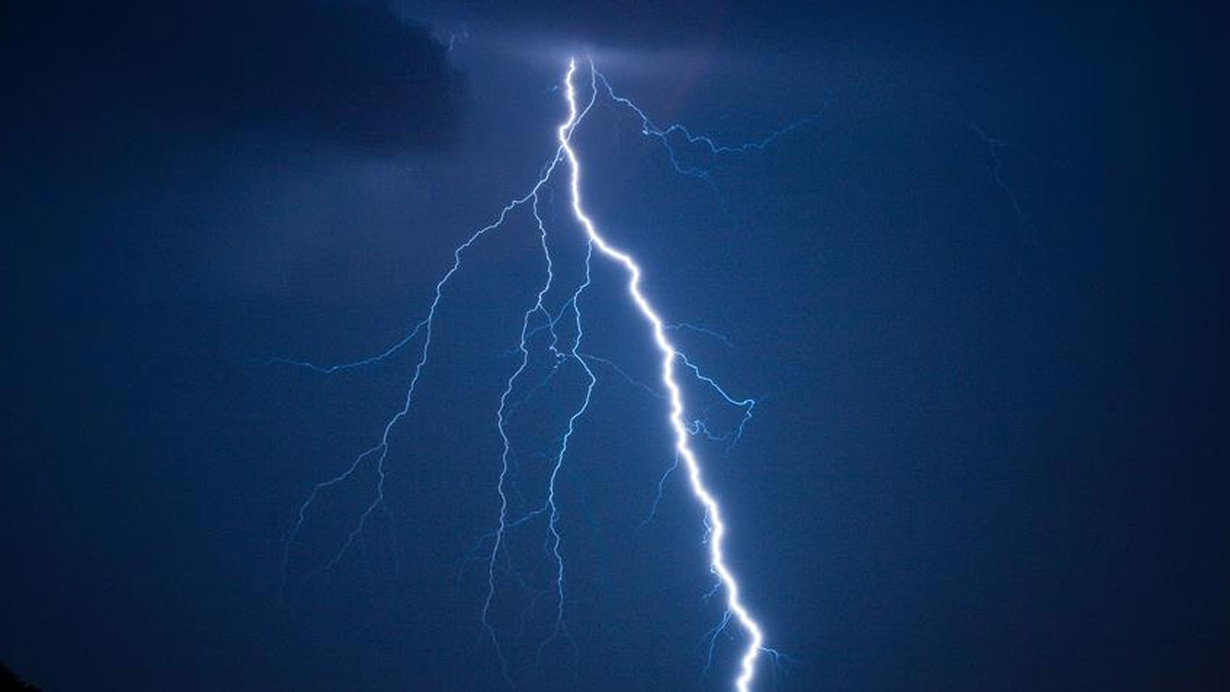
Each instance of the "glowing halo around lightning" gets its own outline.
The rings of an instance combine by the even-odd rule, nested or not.
[[[675,145],[696,146],[714,156],[761,150],[811,119],[800,120],[762,140],[735,146],[722,145],[681,125],[657,126],[630,100],[616,94],[605,77],[589,61],[590,96],[583,108],[578,105],[575,59],[570,59],[563,81],[568,117],[556,127],[557,148],[528,192],[506,204],[491,223],[479,229],[453,251],[453,263],[436,284],[429,310],[407,335],[379,354],[353,362],[327,366],[275,357],[271,362],[304,368],[326,376],[383,362],[399,351],[416,346],[417,353],[401,407],[383,425],[379,442],[354,458],[346,468],[332,478],[315,484],[300,505],[287,537],[282,562],[282,589],[286,591],[291,549],[322,496],[353,480],[367,464],[376,472],[372,497],[351,525],[338,551],[322,566],[310,572],[309,578],[332,570],[356,542],[375,511],[389,512],[384,494],[391,429],[409,414],[421,375],[428,362],[437,312],[450,279],[462,268],[464,254],[482,238],[503,226],[514,211],[528,206],[536,223],[547,273],[534,302],[523,314],[519,347],[510,353],[520,354],[520,365],[508,376],[495,417],[501,442],[498,527],[482,539],[474,551],[487,566],[487,593],[481,611],[481,625],[494,648],[505,682],[513,684],[496,626],[489,617],[497,592],[497,560],[507,559],[507,533],[545,517],[550,559],[553,564],[554,626],[549,637],[538,645],[538,655],[558,635],[575,647],[564,621],[564,558],[556,500],[557,482],[573,435],[589,406],[597,377],[589,363],[603,364],[638,388],[668,403],[668,420],[675,439],[674,462],[658,482],[653,507],[642,526],[656,514],[665,478],[679,467],[686,471],[689,490],[703,508],[710,571],[717,579],[710,594],[725,593],[725,610],[719,624],[708,633],[710,663],[718,636],[734,621],[743,633],[745,641],[734,686],[737,692],[751,692],[761,652],[777,664],[781,654],[765,645],[765,634],[741,598],[741,587],[724,554],[727,527],[718,500],[704,482],[701,464],[689,438],[700,435],[711,441],[727,441],[727,450],[739,441],[757,401],[733,397],[674,345],[667,335],[681,328],[699,332],[734,347],[728,337],[686,322],[667,323],[641,290],[642,269],[632,255],[612,245],[587,213],[582,200],[582,165],[571,137],[602,92],[615,104],[629,109],[640,121],[642,134],[659,141],[677,174],[703,180],[716,191],[706,168],[680,164]],[[529,363],[529,338],[547,330],[554,371],[569,361],[578,364],[587,378],[583,399],[571,414],[555,450],[541,455],[551,463],[544,500],[528,512],[510,512],[509,490],[513,448],[508,419],[515,407],[513,394]],[[664,392],[632,378],[613,361],[581,351],[583,333],[580,300],[591,284],[591,263],[597,254],[627,271],[627,293],[650,328],[660,360],[660,379]],[[544,301],[556,283],[547,227],[539,208],[540,195],[560,169],[567,167],[569,208],[576,223],[583,229],[586,245],[583,280],[573,287],[570,296],[552,310]],[[693,377],[743,414],[736,428],[725,435],[713,432],[703,416],[687,422],[682,387],[677,374]],[[568,316],[575,334],[565,338],[556,328]],[[531,321],[545,318],[545,323],[531,327]]]
[[[675,378],[675,363],[683,358],[666,336],[664,322],[640,290],[641,268],[630,255],[612,246],[598,231],[593,221],[584,211],[580,190],[581,169],[579,159],[570,142],[570,135],[578,114],[573,76],[576,70],[576,61],[571,59],[565,79],[566,95],[569,106],[569,119],[558,128],[559,143],[569,163],[571,208],[590,240],[601,253],[624,266],[629,274],[628,291],[639,310],[652,327],[656,346],[662,355],[662,381],[670,396],[670,421],[676,437],[676,449],[685,465],[691,490],[705,508],[707,522],[712,532],[709,540],[711,567],[725,588],[727,607],[748,635],[748,642],[740,663],[740,673],[736,681],[738,692],[748,692],[755,674],[755,664],[763,646],[764,636],[761,628],[740,599],[739,584],[728,566],[722,549],[726,530],[719,503],[704,484],[699,462],[689,443],[689,432],[683,420],[684,409],[680,385]]]

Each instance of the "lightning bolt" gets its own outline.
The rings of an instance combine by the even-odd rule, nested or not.
[[[428,363],[437,311],[450,280],[461,269],[466,252],[484,236],[503,226],[514,212],[528,207],[535,222],[545,266],[544,278],[522,319],[519,346],[511,352],[520,360],[504,384],[496,414],[496,427],[501,440],[500,472],[496,486],[499,503],[497,528],[481,539],[471,557],[485,563],[487,592],[481,612],[482,630],[494,648],[505,681],[513,682],[491,609],[500,594],[500,575],[509,574],[520,587],[532,590],[527,580],[518,577],[508,555],[510,532],[537,521],[545,521],[545,549],[552,568],[551,583],[531,600],[527,612],[545,596],[552,602],[553,618],[549,635],[538,645],[538,656],[559,637],[575,648],[565,622],[565,563],[557,497],[557,484],[572,440],[589,407],[598,379],[594,367],[604,366],[668,405],[666,414],[674,439],[674,461],[659,481],[648,523],[656,512],[666,477],[678,469],[685,471],[692,496],[703,509],[710,572],[717,578],[710,595],[725,594],[725,610],[719,624],[706,635],[711,663],[717,637],[734,623],[742,633],[743,642],[734,687],[739,692],[751,692],[761,653],[776,663],[782,654],[765,646],[765,632],[744,602],[741,585],[724,552],[728,528],[718,498],[705,482],[703,467],[690,439],[698,436],[735,445],[751,419],[755,399],[733,397],[674,345],[668,334],[687,329],[710,337],[733,349],[733,343],[723,334],[685,322],[668,323],[641,288],[642,268],[633,255],[609,242],[585,208],[582,191],[583,165],[571,139],[601,93],[640,119],[642,134],[660,141],[676,173],[712,183],[707,167],[682,163],[675,145],[696,146],[711,156],[764,149],[811,119],[800,120],[762,140],[736,146],[722,145],[679,124],[660,128],[632,101],[616,94],[605,77],[589,63],[589,99],[581,105],[576,87],[577,61],[570,58],[563,82],[568,117],[556,127],[557,148],[528,192],[505,205],[493,222],[479,229],[453,251],[453,264],[437,283],[428,312],[405,337],[378,354],[353,362],[324,366],[305,361],[275,359],[271,362],[305,368],[326,375],[379,363],[416,344],[417,352],[402,407],[386,420],[378,443],[355,457],[340,473],[314,486],[300,505],[286,538],[282,569],[283,592],[287,584],[291,549],[322,495],[355,478],[366,467],[375,471],[376,484],[337,552],[308,578],[332,569],[348,552],[377,511],[389,512],[384,495],[390,431],[410,412],[422,372]],[[628,297],[650,329],[660,360],[660,390],[630,377],[614,361],[581,351],[584,335],[581,302],[591,283],[591,264],[598,256],[624,269]],[[569,413],[564,431],[540,457],[547,461],[547,480],[542,499],[527,510],[514,511],[526,502],[515,484],[517,445],[511,422],[519,406],[568,366],[577,368],[584,379],[583,394]],[[540,209],[541,198],[561,166],[567,169],[568,211],[584,235],[584,276],[573,286],[560,289],[546,223]],[[688,418],[680,376],[691,377],[716,393],[728,405],[743,412],[736,429],[724,434],[711,430],[703,415]],[[547,376],[536,384],[526,385],[533,350],[543,340],[549,363]],[[566,298],[550,300],[562,289]]]
[[[689,431],[684,421],[684,407],[680,385],[676,377],[676,363],[686,360],[666,335],[666,324],[640,289],[642,269],[631,255],[611,245],[599,232],[594,222],[584,210],[581,194],[581,163],[569,139],[579,114],[573,77],[576,70],[576,60],[571,60],[565,77],[566,95],[569,106],[569,119],[557,129],[559,141],[569,164],[571,204],[573,214],[585,230],[589,240],[600,252],[626,269],[629,278],[627,286],[628,292],[642,315],[651,325],[655,344],[662,356],[661,379],[669,395],[670,407],[669,418],[676,437],[675,448],[686,469],[692,493],[705,509],[706,525],[710,532],[710,567],[725,588],[727,611],[735,617],[749,639],[740,662],[740,672],[735,682],[739,692],[748,692],[755,674],[755,664],[764,642],[762,629],[741,600],[739,583],[727,563],[723,550],[726,528],[720,504],[704,483],[700,462],[689,442]]]

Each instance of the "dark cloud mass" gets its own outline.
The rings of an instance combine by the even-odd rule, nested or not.
[[[272,131],[289,136],[305,136],[347,148],[375,152],[439,149],[456,139],[458,102],[464,82],[446,61],[445,46],[433,41],[427,28],[397,18],[386,3],[270,0],[210,3],[169,3],[140,0],[128,3],[27,3],[15,11],[6,58],[16,115],[26,126],[61,127],[89,126],[101,113],[134,113],[162,122],[220,132]]]

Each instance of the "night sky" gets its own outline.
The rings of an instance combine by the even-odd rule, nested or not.
[[[499,392],[515,367],[519,325],[544,271],[531,218],[523,212],[475,247],[441,301],[438,329],[411,415],[393,431],[386,505],[334,569],[321,573],[373,491],[370,469],[322,499],[288,552],[284,541],[307,494],[373,444],[404,397],[414,353],[330,376],[271,361],[349,362],[385,350],[423,317],[456,246],[529,188],[554,151],[554,127],[566,116],[560,84],[569,56],[591,57],[616,88],[655,118],[740,144],[809,117],[765,150],[715,157],[688,151],[713,184],[679,174],[634,117],[600,99],[577,136],[588,209],[607,234],[643,262],[647,291],[670,321],[704,325],[732,343],[681,330],[678,343],[732,392],[760,402],[738,446],[698,441],[709,479],[727,512],[729,557],[783,667],[760,669],[761,692],[1230,689],[1227,365],[1226,15],[1209,6],[942,3],[522,2],[403,3],[368,0],[76,3],[45,0],[0,9],[3,343],[0,503],[0,662],[45,691],[485,692],[509,689],[479,621],[488,575],[474,553],[499,516]],[[515,690],[600,692],[729,690],[739,639],[720,637],[708,672],[705,634],[723,614],[707,573],[701,513],[678,474],[666,478],[657,515],[642,527],[672,453],[661,401],[606,367],[559,482],[568,628],[577,650],[545,639],[543,612],[510,595],[499,607]],[[652,383],[656,357],[612,265],[595,259],[584,350]],[[581,384],[574,368],[543,384],[519,430],[529,439],[549,440]],[[525,579],[541,582],[542,524],[518,539]],[[561,186],[544,205],[561,234],[571,233]],[[524,491],[541,487],[527,460]]]

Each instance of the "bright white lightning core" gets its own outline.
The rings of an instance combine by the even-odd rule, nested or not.
[[[748,642],[741,660],[736,686],[740,692],[748,692],[755,674],[755,664],[763,645],[762,629],[740,600],[739,585],[726,562],[722,548],[726,530],[719,503],[704,484],[699,462],[689,443],[689,431],[683,420],[684,408],[680,386],[675,377],[675,365],[682,357],[665,334],[664,322],[640,290],[641,268],[630,255],[613,247],[602,236],[584,210],[580,192],[581,165],[569,139],[578,115],[573,77],[576,70],[575,60],[571,60],[565,79],[566,91],[569,108],[569,119],[558,128],[559,141],[569,163],[571,205],[573,213],[584,228],[591,242],[605,255],[624,266],[629,274],[628,291],[639,310],[652,326],[655,343],[662,356],[662,382],[669,392],[670,406],[670,421],[676,437],[676,449],[686,468],[691,490],[705,508],[707,523],[711,531],[709,543],[711,567],[725,588],[727,607],[748,635]]]
[[[352,480],[367,464],[375,471],[376,483],[372,499],[351,526],[343,545],[314,575],[333,568],[357,540],[375,511],[389,512],[384,498],[390,430],[410,412],[419,379],[428,361],[435,318],[446,285],[462,266],[464,253],[486,234],[499,228],[516,209],[529,207],[537,224],[547,274],[534,303],[524,314],[519,345],[520,365],[509,377],[497,411],[497,427],[503,446],[497,492],[500,498],[499,525],[476,549],[487,566],[487,596],[482,609],[481,623],[498,657],[505,680],[513,683],[490,612],[498,591],[497,574],[505,557],[509,532],[545,518],[548,550],[553,566],[554,625],[549,637],[539,645],[538,653],[557,636],[572,641],[564,624],[564,560],[556,497],[557,482],[572,437],[589,406],[597,378],[591,364],[606,366],[668,403],[668,419],[675,438],[675,467],[686,471],[689,490],[703,508],[710,570],[717,579],[713,592],[725,593],[725,613],[720,624],[710,632],[710,660],[717,636],[733,621],[742,632],[743,643],[734,688],[739,692],[751,692],[760,655],[766,652],[775,663],[779,654],[765,646],[763,630],[742,599],[741,588],[723,550],[728,531],[718,499],[705,484],[701,464],[690,440],[695,434],[735,444],[750,419],[755,400],[732,398],[678,349],[667,335],[670,330],[692,329],[731,343],[719,334],[685,323],[667,323],[641,289],[642,269],[633,256],[609,243],[585,209],[582,194],[582,164],[571,137],[599,96],[599,82],[613,104],[630,109],[640,120],[643,134],[660,140],[676,172],[712,183],[706,169],[680,165],[671,136],[681,136],[683,144],[702,147],[711,155],[759,150],[808,121],[799,121],[759,142],[735,146],[720,146],[708,137],[694,135],[679,124],[659,129],[632,101],[616,95],[605,78],[589,64],[589,101],[581,108],[574,79],[578,63],[570,59],[563,86],[568,108],[568,118],[557,127],[558,148],[529,192],[506,205],[494,222],[478,230],[454,251],[454,263],[437,284],[428,314],[406,337],[378,355],[355,362],[329,366],[278,359],[281,363],[306,367],[326,375],[376,363],[417,342],[419,348],[402,408],[384,423],[380,442],[357,457],[342,473],[315,485],[300,507],[288,537],[283,564],[283,589],[286,581],[291,546],[304,527],[317,500],[340,484]],[[530,511],[513,515],[509,498],[514,445],[507,425],[515,404],[511,398],[529,362],[529,345],[532,335],[547,331],[554,370],[573,362],[583,370],[586,381],[583,399],[567,419],[567,427],[554,450],[541,455],[550,462],[545,499]],[[633,381],[611,361],[579,351],[584,336],[580,300],[590,284],[590,265],[595,252],[626,270],[628,295],[651,329],[660,360],[660,379],[665,395],[646,384]],[[567,165],[569,206],[575,221],[584,230],[586,245],[584,278],[555,310],[543,303],[556,281],[546,225],[539,209],[540,196],[562,163]],[[743,413],[737,429],[724,436],[713,433],[702,416],[687,420],[679,368]],[[573,323],[571,334],[556,330],[566,317]]]

